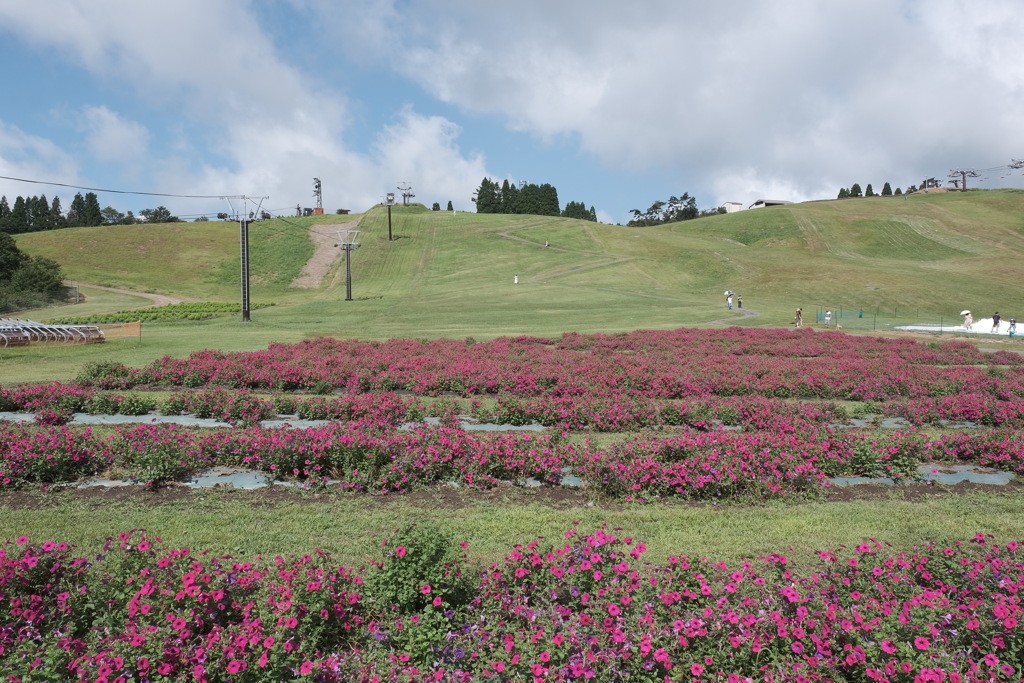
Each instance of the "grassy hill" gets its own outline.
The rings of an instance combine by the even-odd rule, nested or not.
[[[817,309],[844,310],[844,329],[865,328],[920,319],[956,325],[959,311],[967,306],[981,318],[998,309],[1006,317],[1024,315],[1013,307],[1024,295],[1018,264],[1024,251],[1024,191],[996,190],[803,203],[729,214],[658,227],[631,228],[549,217],[435,213],[419,205],[393,208],[393,242],[388,241],[387,211],[379,206],[362,215],[276,219],[251,225],[252,301],[278,304],[255,312],[247,325],[232,317],[190,324],[147,325],[142,345],[111,344],[84,349],[26,349],[5,351],[0,365],[19,377],[29,370],[67,377],[84,361],[110,357],[134,364],[199,348],[246,349],[323,335],[371,339],[560,334],[565,331],[605,332],[711,324],[724,319],[752,325],[789,325],[794,308],[802,306],[809,321]],[[19,235],[19,248],[57,260],[75,281],[207,301],[239,300],[238,224],[212,222],[87,228]],[[330,235],[341,220],[359,220],[361,248],[352,255],[353,301],[345,301],[344,259],[337,258],[320,288],[304,289],[290,286],[314,251],[309,229]],[[724,289],[742,293],[749,319],[724,309]],[[73,306],[32,315],[38,319],[74,314]],[[89,308],[94,312],[104,295],[96,291]]]

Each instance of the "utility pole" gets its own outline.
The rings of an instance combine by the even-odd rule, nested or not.
[[[321,209],[320,213],[322,213],[322,185],[321,180],[317,177],[313,177],[314,185],[314,196],[316,199],[316,208]]]
[[[949,178],[952,179],[956,179],[958,175],[960,178],[958,186],[961,191],[967,191],[967,177],[975,178],[980,177],[980,173],[973,169],[955,169],[950,171]]]
[[[390,192],[386,196],[386,201],[388,213],[388,228],[389,242],[392,241],[392,205],[394,204],[395,194]]]

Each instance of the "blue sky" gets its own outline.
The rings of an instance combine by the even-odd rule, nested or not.
[[[1000,168],[1024,154],[1024,14],[1015,0],[864,0],[857,2],[726,0],[716,3],[676,0],[521,0],[513,4],[462,0],[178,0],[166,4],[125,0],[50,0],[0,3],[0,56],[6,92],[0,111],[0,175],[69,185],[173,194],[270,196],[263,207],[282,212],[312,204],[312,177],[322,178],[325,209],[365,210],[402,182],[410,183],[418,201],[472,211],[471,196],[483,177],[554,184],[562,204],[576,200],[595,207],[602,222],[627,222],[631,211],[688,191],[702,208],[763,198],[798,200],[833,198],[843,185],[906,187],[961,167],[982,169],[979,187],[1024,187],[1024,175]],[[99,192],[100,205],[136,212],[162,204],[183,217],[227,210],[223,200],[154,197]],[[59,195],[66,208],[74,189],[0,179],[0,195]]]

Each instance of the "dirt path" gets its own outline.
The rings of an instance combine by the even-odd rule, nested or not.
[[[315,247],[314,255],[307,262],[299,276],[291,282],[291,287],[308,288],[318,288],[341,252],[336,246],[338,239],[337,231],[355,229],[358,225],[358,219],[343,223],[319,223],[309,226],[309,236]]]
[[[116,288],[76,281],[78,286],[91,288],[149,299],[152,303],[146,306],[142,306],[137,308],[148,308],[182,303],[188,299],[156,294]]]

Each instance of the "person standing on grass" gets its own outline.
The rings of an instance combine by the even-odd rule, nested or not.
[[[737,295],[737,307],[742,310],[742,295]]]
[[[991,332],[994,333],[998,333],[1001,317],[997,310],[993,315],[993,326]]]
[[[1015,319],[1011,318],[1009,322],[1009,331],[1008,329],[1009,338],[1014,338],[1016,333],[1016,326]]]
[[[732,308],[732,296],[731,294],[727,296],[727,306],[730,311]]]
[[[802,308],[797,307],[795,315],[795,328],[802,328]]]
[[[968,311],[965,316],[963,326],[964,330],[970,331],[973,324],[973,318],[970,312]]]
[[[824,324],[827,329],[830,325],[830,323],[832,318],[832,314],[831,310],[826,310],[824,318]]]

